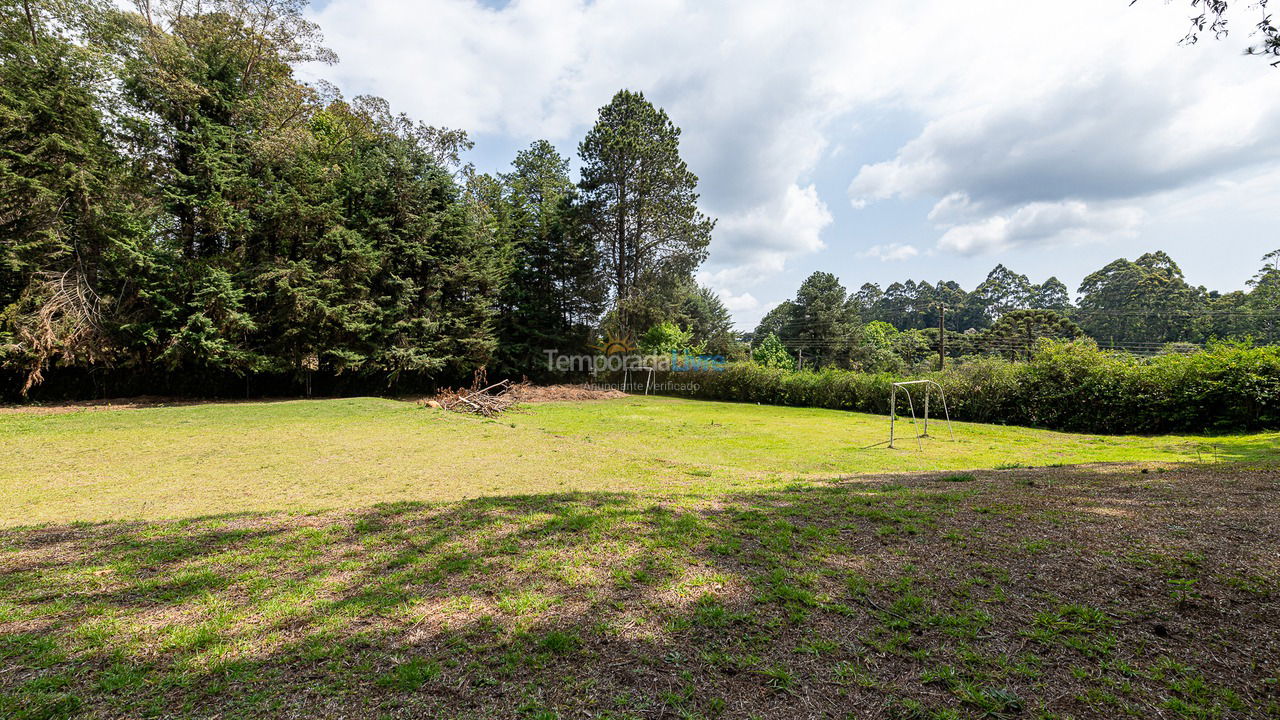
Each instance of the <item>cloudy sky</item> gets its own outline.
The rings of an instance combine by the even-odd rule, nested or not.
[[[341,59],[337,66],[303,71],[333,81],[348,95],[376,93],[419,120],[468,130],[478,145],[468,158],[484,171],[504,170],[519,148],[544,137],[572,156],[596,112],[621,87],[641,90],[683,127],[682,154],[699,177],[704,211],[720,220],[700,280],[718,291],[745,330],[815,270],[834,271],[851,290],[866,282],[954,279],[970,289],[999,261],[1038,282],[1054,274],[1074,289],[1085,275],[1114,259],[1165,248],[1194,282],[1215,289],[1241,289],[1266,251],[1280,247],[1280,70],[1241,54],[1254,18],[1244,6],[1238,11],[1231,39],[1183,47],[1190,2],[1107,0],[919,0],[909,3],[859,1],[643,0],[321,0],[310,11]]]

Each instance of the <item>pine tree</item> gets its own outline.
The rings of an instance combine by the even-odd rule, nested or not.
[[[510,272],[500,298],[501,313],[499,321],[500,368],[511,374],[532,374],[541,369],[544,351],[558,349],[565,352],[585,345],[602,306],[603,290],[597,270],[598,260],[596,245],[579,222],[581,215],[575,211],[575,189],[568,173],[569,162],[548,141],[540,140],[518,153],[511,172],[502,176],[504,199],[508,207],[505,225],[511,246]]]
[[[676,313],[677,321],[690,329],[694,342],[704,347],[707,353],[728,358],[746,357],[747,349],[734,335],[732,318],[728,309],[716,293],[709,288],[690,284],[683,291],[679,307]]]
[[[578,148],[583,163],[581,185],[591,232],[599,243],[609,276],[615,321],[624,333],[665,320],[666,309],[658,301],[687,280],[705,258],[714,222],[698,210],[697,178],[679,156],[679,128],[640,93],[621,90],[599,111],[598,120]]]
[[[7,5],[0,9],[0,363],[21,370],[22,393],[41,381],[45,369],[55,360],[66,364],[103,362],[115,352],[106,335],[104,314],[119,276],[108,266],[113,247],[128,247],[130,210],[121,190],[121,166],[109,145],[94,89],[103,76],[100,59],[92,46],[82,42],[83,23],[102,14],[96,5],[72,2],[48,8],[38,4]]]
[[[807,360],[804,367],[834,365],[847,367],[854,342],[854,332],[859,326],[855,303],[850,302],[846,290],[832,273],[814,272],[802,283],[793,302],[792,319],[792,330],[784,340],[789,347],[804,350],[805,358],[812,358],[812,364]]]

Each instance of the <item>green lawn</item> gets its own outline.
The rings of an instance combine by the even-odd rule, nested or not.
[[[0,525],[115,519],[177,518],[238,511],[316,510],[368,506],[377,502],[454,500],[495,495],[594,490],[721,492],[726,490],[777,488],[787,483],[866,473],[1125,461],[1175,462],[1215,459],[1262,461],[1278,458],[1276,433],[1211,438],[1087,436],[1010,427],[955,423],[955,443],[946,440],[945,425],[936,422],[922,452],[908,436],[894,450],[872,445],[887,438],[887,418],[837,411],[651,398],[598,402],[537,404],[489,421],[377,398],[203,405],[47,415],[2,414],[0,424]]]
[[[884,438],[884,418],[825,411],[635,398],[620,401],[538,405],[491,422],[375,399],[233,404],[42,415],[0,414],[0,719],[70,718],[529,718],[880,718],[920,720],[1113,717],[1280,718],[1280,475],[1274,467],[1276,434],[1213,438],[1104,438],[957,423],[957,443],[930,441],[924,451],[865,447]],[[1024,467],[1122,460],[1138,463]]]

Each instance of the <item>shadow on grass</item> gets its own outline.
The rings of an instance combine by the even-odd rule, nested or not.
[[[1277,485],[1273,475],[1197,468],[1157,474],[1059,468],[980,474],[959,485],[946,475],[851,482],[724,496],[711,503],[606,492],[491,498],[446,504],[395,503],[350,513],[318,515],[232,515],[172,522],[63,526],[0,532],[0,715],[7,717],[650,717],[1005,717],[1136,713],[1204,717],[1276,707],[1277,569],[1274,556]]]

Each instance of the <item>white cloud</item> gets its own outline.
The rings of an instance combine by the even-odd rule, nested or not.
[[[801,187],[792,184],[778,197],[740,213],[720,218],[711,247],[711,261],[696,275],[699,282],[715,290],[737,316],[747,323],[751,322],[759,315],[750,311],[760,309],[760,302],[745,288],[756,288],[763,282],[783,271],[791,259],[823,250],[826,246],[821,237],[823,230],[832,223],[832,215],[812,185]]]
[[[1042,56],[1029,52],[1024,62],[1045,72],[1041,79],[1026,78],[1018,68],[992,74],[989,83],[959,86],[920,103],[930,111],[924,129],[885,160],[863,165],[848,186],[849,199],[855,209],[894,198],[938,198],[927,217],[940,231],[937,249],[971,256],[1035,243],[1047,247],[1093,240],[1133,238],[1162,194],[1252,172],[1280,160],[1280,126],[1267,120],[1280,114],[1277,75],[1257,72],[1233,56],[1238,48],[1207,45],[1208,53],[1170,52],[1159,30],[1137,26],[1150,15],[1135,13],[1118,19],[1131,43],[1103,24],[1095,34],[1070,32],[1080,17],[1070,11],[1055,14],[1055,34],[1048,39],[1057,67],[1041,66]],[[968,73],[975,69],[972,63],[962,63]]]
[[[792,183],[779,195],[743,211],[720,217],[712,252],[720,259],[734,265],[745,263],[761,265],[763,269],[776,271],[782,269],[782,263],[787,257],[815,252],[825,248],[820,234],[832,221],[832,215],[812,184],[802,188]]]
[[[1057,203],[1030,203],[1019,207],[1009,215],[993,215],[976,222],[954,226],[947,230],[938,241],[939,248],[961,254],[970,255],[1035,243],[1077,243],[1103,239],[1109,236],[1132,236],[1145,215],[1141,209],[1129,207],[1095,209],[1080,201],[1068,201]]]
[[[961,219],[972,215],[977,210],[966,192],[954,192],[945,196],[934,205],[927,216],[928,220],[938,223],[947,224],[957,222]]]
[[[1001,206],[1066,198],[1119,199],[1139,197],[1280,158],[1280,125],[1259,122],[1258,109],[1280,114],[1280,93],[1245,104],[1236,93],[1213,91],[1187,98],[1178,88],[1185,78],[1145,80],[1120,72],[1063,86],[1051,99],[1012,99],[999,107],[990,106],[948,114],[930,122],[921,134],[903,146],[891,160],[863,166],[850,184],[850,196],[855,205],[896,197],[945,196],[938,206],[972,205]],[[1250,84],[1260,96],[1268,84],[1261,78]]]
[[[911,244],[890,243],[874,245],[861,253],[862,257],[878,259],[887,262],[908,260],[919,255],[919,250]]]
[[[720,294],[720,298],[730,312],[738,313],[757,309],[760,304],[758,300],[748,292],[740,295]]]
[[[778,3],[676,0],[635,3],[619,1],[515,0],[499,11],[466,0],[335,0],[314,14],[342,61],[337,67],[315,70],[346,88],[357,88],[387,97],[396,107],[430,123],[528,140],[539,136],[573,147],[597,111],[621,86],[640,90],[663,107],[683,129],[682,154],[701,178],[702,207],[719,221],[708,269],[738,283],[780,271],[790,260],[822,249],[821,232],[833,219],[814,185],[806,180],[829,146],[823,128],[843,107],[820,84],[826,53],[807,50],[835,40],[822,22],[798,22],[794,8]],[[839,3],[819,2],[813,20],[838,15]],[[721,291],[740,298],[749,285],[736,284]]]
[[[972,254],[1005,248],[1132,236],[1155,213],[1152,197],[1235,176],[1280,158],[1280,74],[1238,53],[1246,37],[1179,48],[1190,7],[1097,0],[1050,4],[1020,0],[986,0],[978,13],[970,4],[931,0],[910,4],[815,0],[799,4],[754,0],[514,0],[497,10],[473,0],[333,0],[312,13],[343,62],[315,73],[333,79],[349,93],[375,92],[422,121],[503,137],[519,145],[542,136],[570,150],[594,119],[595,111],[620,87],[643,90],[683,128],[682,153],[700,177],[703,209],[720,219],[703,280],[750,315],[794,290],[762,289],[825,247],[823,236],[855,237],[837,222],[826,204],[841,191],[815,179],[824,164],[851,163],[841,181],[853,206],[917,197],[934,204],[926,218],[903,209],[896,222],[936,227],[939,251]],[[862,130],[887,111],[908,118],[907,141],[892,145]],[[879,244],[881,255],[902,256],[921,244]],[[855,257],[852,248],[832,247],[823,256]]]

